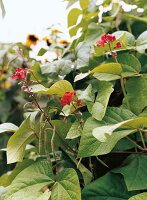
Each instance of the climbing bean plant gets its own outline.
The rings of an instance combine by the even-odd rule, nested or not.
[[[147,39],[147,22],[145,1],[133,1],[137,6],[129,12],[125,12],[120,1],[117,2],[105,0],[100,3],[95,0],[68,0],[68,7],[70,10],[68,16],[68,26],[71,37],[76,36],[73,40],[69,47],[65,49],[62,56],[50,63],[43,65],[41,63],[27,59],[21,50],[17,53],[25,60],[25,66],[21,68],[15,68],[12,75],[12,79],[18,83],[24,93],[28,96],[29,100],[25,105],[24,120],[19,127],[11,123],[4,123],[0,125],[0,134],[12,133],[6,147],[7,164],[15,163],[13,172],[4,174],[0,179],[1,199],[4,200],[37,200],[105,200],[103,199],[116,200],[147,200],[147,194],[147,108],[147,68],[146,61]],[[74,7],[74,3],[79,3],[79,8]],[[133,2],[128,0],[124,2],[130,4]],[[141,8],[145,12],[138,12]]]

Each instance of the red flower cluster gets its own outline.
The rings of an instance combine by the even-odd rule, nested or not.
[[[14,74],[12,75],[12,79],[15,80],[21,80],[25,78],[26,76],[26,71],[22,68],[16,68],[16,70]]]
[[[105,34],[103,35],[102,35],[100,39],[96,42],[96,46],[100,46],[104,47],[105,45],[106,44],[112,42],[116,40],[116,37],[111,34]]]
[[[70,104],[74,99],[76,95],[76,92],[65,92],[62,98],[61,99],[60,103],[62,106],[69,105],[70,105]]]
[[[61,99],[60,104],[63,106],[70,105],[70,103],[74,101],[74,103],[77,103],[74,105],[78,106],[78,107],[83,105],[82,102],[83,101],[79,99],[79,101],[76,96],[76,92],[75,91],[73,92],[65,92]]]

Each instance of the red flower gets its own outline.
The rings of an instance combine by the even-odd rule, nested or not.
[[[100,46],[104,47],[105,46],[105,42],[104,41],[100,39],[100,41],[99,39],[96,43],[96,46]]]
[[[75,95],[76,97],[76,92],[65,92],[62,98],[61,99],[60,103],[62,106],[69,105],[70,105],[70,104],[74,99]]]
[[[14,74],[12,75],[12,79],[15,80],[21,80],[25,78],[26,77],[26,73],[24,69],[22,68],[16,68],[16,70]]]
[[[76,105],[78,106],[82,106],[82,102],[79,98],[79,100],[77,100]]]
[[[115,48],[121,48],[122,46],[123,45],[119,42],[117,42]]]
[[[100,39],[96,42],[96,46],[100,46],[104,47],[105,44],[108,43],[112,42],[116,40],[116,37],[111,34],[105,34],[103,35],[102,35]]]
[[[108,42],[112,42],[116,40],[116,37],[110,34],[106,34],[106,41]]]

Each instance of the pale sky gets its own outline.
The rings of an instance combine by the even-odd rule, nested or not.
[[[62,0],[3,0],[5,7],[6,11],[6,15],[3,20],[1,14],[0,17],[0,42],[12,42],[25,41],[26,35],[29,34],[36,34],[40,37],[44,36],[48,33],[45,28],[47,28],[53,24],[56,24],[55,28],[59,28],[60,30],[64,32],[63,38],[68,39],[67,19],[67,15],[68,11],[66,11],[66,7],[67,3]],[[57,25],[59,23],[62,25]]]

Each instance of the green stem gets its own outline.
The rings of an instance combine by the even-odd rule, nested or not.
[[[144,139],[143,135],[141,131],[139,131],[141,139],[144,149],[147,149]]]
[[[96,158],[103,166],[104,166],[108,168],[109,168],[109,166],[103,162],[100,158],[99,159],[97,155]]]
[[[129,141],[133,143],[137,148],[143,151],[144,149],[133,140],[131,138],[127,137],[126,137]]]
[[[120,84],[121,82],[121,87],[123,94],[125,98],[128,109],[130,109],[131,111],[130,107],[127,95],[125,90],[124,81],[122,76],[121,74]]]
[[[45,131],[44,136],[44,144],[46,157],[48,162],[49,162],[50,166],[52,166],[50,155],[48,149],[48,144],[47,135],[47,131]]]

